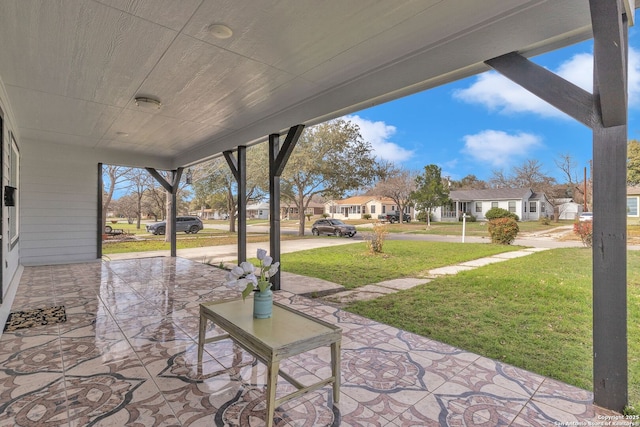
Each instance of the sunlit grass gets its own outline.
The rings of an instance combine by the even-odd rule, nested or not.
[[[552,250],[440,278],[412,289],[369,301],[354,302],[346,309],[383,323],[403,329],[587,389],[592,389],[592,314],[591,251],[583,247]],[[640,404],[640,252],[629,252],[628,304],[629,390],[631,403]]]
[[[430,269],[458,263],[488,256],[503,252],[519,249],[518,247],[486,244],[469,244],[461,245],[453,243],[414,241],[397,241],[389,240],[384,243],[383,253],[370,255],[365,242],[335,247],[328,247],[285,254],[281,256],[283,270],[319,278],[338,283],[349,289],[386,280],[404,277],[424,277]]]

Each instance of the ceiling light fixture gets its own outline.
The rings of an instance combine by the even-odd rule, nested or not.
[[[162,106],[161,102],[157,99],[149,97],[145,97],[139,96],[141,97],[135,97],[135,102],[136,106],[148,108],[150,107],[154,107],[158,109]]]
[[[233,31],[227,26],[223,24],[212,24],[208,27],[208,31],[215,37],[219,39],[225,39],[229,38],[233,35]]]

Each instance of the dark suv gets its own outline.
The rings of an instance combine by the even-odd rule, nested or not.
[[[193,216],[181,216],[176,218],[176,231],[178,232],[183,231],[188,234],[194,234],[203,229],[203,224],[201,220],[197,217]],[[150,224],[146,224],[146,231],[155,235],[164,235],[166,231],[166,221]]]
[[[327,234],[334,235],[339,237],[344,236],[352,237],[356,234],[356,230],[354,226],[346,224],[339,220],[335,219],[321,219],[316,221],[312,226],[312,234],[316,236],[323,234]]]

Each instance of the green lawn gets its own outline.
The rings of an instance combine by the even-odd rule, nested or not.
[[[406,277],[424,277],[430,269],[449,265],[493,255],[498,253],[520,249],[519,247],[487,244],[466,244],[462,246],[457,244],[437,242],[387,240],[384,244],[384,254],[370,255],[365,242],[335,247],[330,247],[292,253],[282,255],[281,260],[285,271],[320,278],[339,283],[350,289],[385,280]]]
[[[551,250],[437,279],[418,287],[374,300],[353,303],[345,309],[372,319],[446,343],[587,389],[592,389],[592,370],[591,251],[582,247]],[[630,382],[629,386],[630,402],[637,406],[640,402],[640,252],[629,252],[628,307],[629,328],[628,333]]]

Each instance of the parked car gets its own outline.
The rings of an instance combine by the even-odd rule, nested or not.
[[[203,229],[203,224],[201,220],[197,217],[193,216],[180,216],[176,218],[176,231],[179,232],[183,231],[188,234],[194,234]],[[166,221],[164,221],[146,225],[146,231],[155,235],[164,235],[166,231]]]
[[[399,217],[400,219],[399,212],[397,211],[391,211],[385,214],[378,215],[378,219],[383,221],[387,221],[391,223],[399,222]],[[409,222],[411,221],[411,217],[408,213],[403,213],[403,222]]]
[[[580,214],[579,219],[580,222],[592,221],[593,219],[593,213],[591,212],[584,212]]]
[[[356,233],[356,230],[354,226],[346,224],[340,220],[334,219],[318,219],[312,226],[312,235],[318,236],[322,234],[326,234],[338,236],[338,237],[343,236],[353,237]]]

